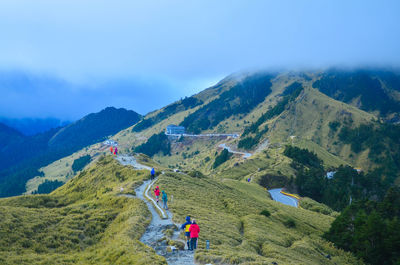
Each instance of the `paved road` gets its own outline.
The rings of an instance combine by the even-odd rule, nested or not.
[[[172,134],[164,133],[168,136],[174,136],[178,137],[182,136],[187,137],[230,137],[235,138],[235,139],[239,137],[239,134],[220,134],[216,133],[202,134]]]
[[[243,158],[248,158],[252,156],[252,154],[251,153],[236,151],[233,150],[228,146],[224,143],[222,144],[220,144],[219,147],[226,149],[231,153],[235,154],[239,154],[243,156]]]
[[[287,205],[295,207],[298,207],[298,200],[292,197],[285,195],[281,193],[282,188],[277,188],[279,189],[274,189],[268,190],[274,200]]]

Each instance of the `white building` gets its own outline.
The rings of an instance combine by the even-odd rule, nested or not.
[[[106,145],[116,147],[118,146],[118,142],[113,140],[107,139],[109,140],[104,141],[103,144]]]
[[[185,134],[185,127],[181,126],[179,126],[171,124],[166,127],[166,134]]]

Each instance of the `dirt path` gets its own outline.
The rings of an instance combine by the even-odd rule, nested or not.
[[[248,158],[252,156],[252,154],[251,153],[236,151],[232,150],[231,147],[227,146],[226,143],[223,143],[218,146],[221,148],[223,148],[228,150],[228,152],[235,154],[239,154],[243,156],[243,158]]]
[[[143,200],[146,204],[152,215],[152,219],[150,224],[141,238],[140,241],[154,249],[158,255],[164,256],[166,259],[168,264],[175,265],[195,265],[194,260],[194,251],[180,250],[172,246],[173,251],[167,251],[167,249],[171,249],[171,240],[181,242],[185,244],[185,242],[179,238],[180,231],[179,230],[179,225],[174,223],[172,220],[172,213],[167,210],[166,215],[164,219],[161,218],[156,209],[156,203],[152,198],[146,195],[152,185],[156,180],[147,180],[135,190],[137,197]],[[139,164],[133,156],[119,156],[116,158],[122,165],[130,165],[137,169],[146,169],[151,170],[151,168],[144,165]],[[164,233],[166,230],[174,232],[168,236]],[[131,198],[136,196],[125,194],[123,196]],[[147,200],[150,198],[151,201]]]

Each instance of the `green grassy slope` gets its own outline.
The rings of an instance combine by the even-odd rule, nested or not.
[[[134,187],[140,184],[144,178],[148,177],[148,173],[144,171],[136,171],[120,165],[110,157],[106,157],[75,177],[66,184],[49,195],[31,195],[0,199],[0,264],[165,264],[164,258],[155,255],[154,251],[141,243],[139,239],[150,221],[150,214],[145,204],[141,200],[116,196],[121,186],[131,192]]]
[[[347,164],[367,170],[374,166],[368,157],[368,150],[360,153],[351,152],[350,145],[342,143],[338,138],[338,133],[344,124],[354,127],[364,123],[370,123],[378,119],[375,115],[361,110],[351,105],[333,99],[313,88],[313,83],[321,78],[322,73],[317,72],[311,73],[285,72],[277,75],[272,79],[271,93],[249,113],[235,115],[223,120],[217,125],[202,132],[241,133],[248,126],[280,101],[286,88],[295,82],[302,84],[304,90],[295,100],[287,105],[282,113],[264,122],[260,127],[268,126],[270,130],[261,137],[260,144],[269,138],[270,146],[282,147],[287,144],[291,144],[311,150],[324,160],[325,166],[330,167],[336,167],[342,164]],[[111,138],[119,142],[119,148],[121,152],[131,152],[132,148],[141,144],[154,134],[164,131],[166,126],[170,124],[180,124],[189,115],[206,106],[220,95],[233,87],[244,78],[252,75],[252,73],[244,73],[227,77],[216,85],[192,96],[204,104],[185,108],[181,100],[146,115],[145,119],[166,115],[164,119],[158,121],[150,127],[139,132],[134,132],[131,127],[121,131]],[[208,139],[190,140],[186,139],[183,143],[172,143],[171,156],[155,155],[155,160],[165,167],[176,167],[188,170],[195,168],[200,169],[207,174],[212,173],[211,167],[215,154],[219,150],[218,145],[227,140],[215,139]],[[266,165],[257,167],[269,167],[269,173],[279,172],[288,176],[293,175],[285,163],[276,162],[286,160],[279,152],[274,152],[274,160],[265,161]],[[45,178],[36,178],[28,188],[30,190],[46,178],[51,179],[56,173],[58,179],[62,180],[61,174],[65,175],[68,170],[61,165],[53,164],[50,170],[44,170]],[[226,167],[241,161],[240,157],[235,157],[225,165],[217,169],[217,172]],[[340,122],[339,126],[335,132],[330,127],[331,122]],[[94,147],[89,147],[87,153],[97,153]],[[256,145],[253,151],[261,152],[266,146],[259,149]],[[229,140],[232,146],[236,146],[239,141]]]
[[[242,181],[230,180],[219,181],[208,178],[195,178],[182,174],[167,174],[161,176],[157,183],[169,196],[173,195],[173,200],[170,204],[170,208],[174,215],[175,222],[183,223],[185,216],[189,215],[196,219],[201,229],[199,243],[199,249],[195,255],[196,260],[201,263],[234,264],[270,264],[274,261],[281,264],[361,264],[349,254],[334,248],[331,244],[321,238],[322,234],[328,229],[333,220],[331,216],[283,205],[269,199],[268,193],[259,185]],[[205,250],[205,240],[210,240],[211,250]],[[263,210],[268,210],[271,215],[267,217],[259,213]],[[293,228],[288,223],[290,219],[295,223]],[[324,257],[328,254],[332,256],[331,260]]]

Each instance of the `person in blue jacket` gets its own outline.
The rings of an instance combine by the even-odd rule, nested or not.
[[[162,194],[163,208],[167,210],[168,210],[168,208],[167,204],[168,198],[166,193],[163,189],[162,191]]]
[[[151,180],[153,180],[155,176],[155,171],[153,167],[151,170]]]
[[[184,230],[185,232],[185,234],[187,241],[188,250],[191,250],[190,239],[190,232],[189,230],[190,226],[192,223],[190,219],[190,216],[187,216],[186,218],[186,222],[181,226],[181,230]]]

